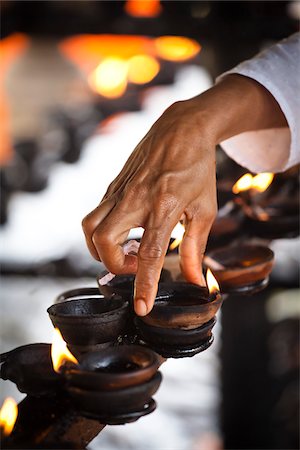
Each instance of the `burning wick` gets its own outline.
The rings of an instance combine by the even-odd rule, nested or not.
[[[220,290],[219,285],[216,279],[210,269],[207,269],[206,277],[206,281],[209,292],[209,300],[213,301],[214,300],[219,296],[220,296]]]
[[[70,362],[78,364],[77,360],[72,354],[67,347],[66,343],[63,339],[61,334],[58,328],[54,328],[53,337],[51,349],[51,355],[53,367],[56,372],[59,373],[62,366],[65,362]]]
[[[140,245],[140,243],[135,240],[131,240],[129,241],[123,245],[123,249],[124,255],[133,254],[133,255],[137,255]],[[100,277],[97,277],[97,281],[101,292],[102,287],[108,284],[116,275],[110,272],[106,272],[104,276]]]
[[[9,436],[11,433],[14,427],[14,425],[18,415],[18,408],[16,403],[14,399],[10,397],[6,398],[1,408],[0,413],[0,426],[3,432],[4,436]]]

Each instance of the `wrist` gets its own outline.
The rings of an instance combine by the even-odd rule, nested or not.
[[[213,143],[215,145],[231,137],[247,131],[271,128],[275,128],[287,126],[285,117],[277,102],[270,92],[257,82],[250,78],[236,74],[232,74],[225,77],[213,87],[196,97],[188,100],[195,110],[195,118],[201,130],[205,130],[205,132]]]

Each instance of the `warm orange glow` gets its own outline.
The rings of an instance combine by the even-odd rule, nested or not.
[[[6,398],[1,408],[0,413],[0,426],[3,431],[4,436],[9,436],[13,429],[16,420],[18,415],[18,408],[16,403],[14,399],[10,397]]]
[[[237,180],[237,182],[233,185],[232,190],[232,191],[234,194],[238,194],[238,193],[243,191],[251,189],[253,177],[250,173],[247,173]]]
[[[220,291],[219,285],[216,279],[210,269],[207,269],[206,278],[207,285],[209,290],[209,293],[212,294]]]
[[[61,367],[62,366],[64,362],[69,361],[78,364],[77,360],[68,349],[66,343],[63,339],[61,334],[58,328],[55,328],[54,332],[53,333],[53,339],[51,349],[51,355],[53,367],[56,372],[59,372]]]
[[[179,61],[185,61],[194,57],[200,52],[201,48],[200,44],[194,40],[185,37],[175,36],[163,36],[155,39],[155,45],[158,56],[165,60],[181,62]]]
[[[127,14],[128,14],[134,17],[156,17],[161,13],[162,9],[161,5],[159,0],[127,0],[124,8]]]
[[[63,55],[74,63],[86,74],[90,74],[91,71],[95,69],[102,60],[106,58],[117,57],[127,60],[133,56],[143,54],[154,55],[155,51],[154,44],[152,39],[144,36],[122,35],[114,35],[104,34],[102,35],[80,35],[71,37],[64,40],[59,44],[59,48]]]
[[[0,40],[0,143],[0,165],[2,166],[9,162],[13,153],[13,146],[11,136],[10,121],[10,109],[9,104],[5,90],[5,78],[9,69],[18,56],[22,54],[28,46],[29,40],[26,35],[19,33],[15,33]]]
[[[272,173],[260,173],[253,177],[252,184],[251,188],[256,190],[260,192],[264,192],[269,186],[272,182],[274,177],[274,174]]]
[[[126,90],[127,84],[127,80],[128,64],[123,59],[115,57],[110,57],[112,58],[107,58],[102,61],[91,75],[89,78],[90,85],[94,91],[103,96],[110,98],[116,98],[122,96]]]
[[[133,83],[138,84],[144,84],[149,82],[159,73],[160,66],[157,60],[153,57],[146,55],[138,55],[131,57],[128,61],[128,80]]]
[[[234,194],[251,189],[255,190],[259,192],[264,192],[268,187],[271,183],[275,175],[271,173],[261,173],[254,176],[248,173],[242,176],[234,185],[232,188],[232,191]]]
[[[1,67],[0,76],[2,77],[5,71],[15,59],[19,55],[27,48],[29,41],[28,37],[25,35],[20,33],[16,33],[0,40],[0,57]]]
[[[184,226],[179,222],[174,229],[172,233],[173,237],[175,235],[176,237],[174,241],[170,244],[169,249],[171,251],[175,249],[179,246],[182,241],[185,230]]]

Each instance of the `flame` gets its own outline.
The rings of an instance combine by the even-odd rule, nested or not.
[[[94,91],[103,96],[110,98],[116,98],[122,96],[126,90],[127,84],[127,80],[128,64],[123,59],[116,57],[110,57],[104,59],[97,67],[92,73],[89,78],[90,85]]]
[[[237,180],[237,182],[233,185],[232,190],[232,191],[234,194],[238,194],[239,192],[247,190],[251,188],[252,184],[253,176],[249,173],[247,173],[245,174]]]
[[[260,192],[264,192],[269,186],[272,182],[274,177],[274,174],[272,173],[260,173],[253,177],[252,184],[251,188],[255,189]]]
[[[4,436],[8,436],[12,432],[14,425],[18,415],[18,407],[14,399],[10,397],[9,397],[7,398],[6,398],[1,408],[0,413],[0,427],[2,428]]]
[[[194,57],[200,52],[201,48],[200,44],[194,40],[185,37],[175,36],[162,36],[155,39],[155,45],[157,53],[161,58],[166,60],[173,61],[185,61]]]
[[[185,230],[184,226],[179,222],[173,230],[172,233],[173,237],[175,235],[176,237],[174,241],[170,244],[169,249],[171,251],[175,249],[179,246],[182,241]]]
[[[160,66],[157,60],[153,57],[145,54],[140,54],[142,55],[138,55],[131,57],[128,61],[128,80],[133,83],[140,84],[148,83],[159,73]]]
[[[260,173],[253,177],[250,173],[247,173],[242,176],[234,185],[232,188],[232,193],[237,194],[242,191],[247,191],[245,190],[253,189],[259,192],[264,192],[268,187],[271,183],[274,177],[274,173]]]
[[[56,372],[59,372],[62,365],[65,361],[69,361],[78,364],[77,360],[68,349],[66,343],[63,339],[61,334],[58,328],[55,328],[53,334],[53,339],[51,349],[51,354],[53,367]]]
[[[209,292],[211,294],[215,293],[220,292],[219,284],[218,283],[216,279],[210,269],[207,269],[206,278],[206,280]]]
[[[156,17],[161,13],[162,9],[161,5],[159,0],[127,0],[124,8],[126,13],[134,17]]]

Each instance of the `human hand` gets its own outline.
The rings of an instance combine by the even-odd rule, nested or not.
[[[158,282],[172,231],[179,220],[184,220],[185,232],[180,248],[180,261],[183,274],[189,282],[204,285],[201,265],[209,232],[217,211],[215,168],[215,144],[235,134],[264,126],[264,117],[270,118],[270,114],[264,114],[274,109],[272,103],[265,112],[265,89],[244,77],[232,75],[203,94],[190,100],[176,103],[166,110],[134,150],[119,175],[111,184],[101,202],[83,221],[83,228],[89,250],[94,257],[104,262],[109,271],[116,274],[136,273],[134,303],[136,314],[143,316],[151,311],[157,291]],[[130,228],[141,227],[145,230],[137,256],[124,254],[121,247],[128,235]],[[257,108],[255,114],[251,107],[254,101]]]

